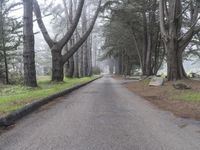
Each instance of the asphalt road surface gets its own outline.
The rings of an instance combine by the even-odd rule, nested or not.
[[[107,76],[92,83],[74,92],[67,96],[58,99],[56,103],[51,104],[32,114],[26,117],[17,123],[15,127],[5,132],[0,135],[0,150],[200,150],[200,130],[199,126],[192,124],[185,124],[181,125],[178,118],[174,117],[171,113],[162,111],[153,106],[148,102],[123,87],[123,81],[117,81]]]

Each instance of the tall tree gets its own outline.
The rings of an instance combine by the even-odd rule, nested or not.
[[[163,61],[164,55],[164,51],[161,45],[160,32],[158,20],[158,15],[157,11],[158,9],[158,5],[157,0],[129,0],[131,1],[126,1],[122,4],[118,4],[116,8],[111,8],[111,16],[105,16],[105,18],[109,20],[108,26],[110,26],[111,30],[106,30],[107,33],[105,45],[108,51],[115,59],[115,63],[117,72],[121,74],[121,73],[126,74],[130,74],[130,72],[133,68],[137,69],[139,63],[143,75],[148,75],[146,76],[157,74],[158,71]],[[138,57],[137,59],[134,57]]]
[[[82,71],[82,76],[86,76],[87,74],[87,70],[88,66],[87,65],[87,61],[88,57],[87,59],[88,47],[88,40],[87,40],[83,43],[81,51],[81,59],[82,63],[80,64],[82,64],[81,69],[82,69],[81,73]],[[87,11],[86,13],[87,9],[87,8],[86,4],[83,8],[82,16],[81,20],[82,18],[82,32],[83,36],[84,34],[87,30],[87,25],[88,27],[87,22]]]
[[[167,74],[168,80],[177,80],[182,79],[187,77],[183,65],[183,53],[193,37],[196,34],[200,31],[200,26],[198,25],[200,1],[199,0],[189,1],[173,0],[160,0],[159,4],[160,20],[160,27],[162,35],[162,37],[167,53]],[[188,23],[183,28],[183,22],[184,24],[185,20],[190,20],[190,23]],[[187,17],[190,16],[190,18]],[[188,31],[183,31],[186,30]]]
[[[63,0],[63,3],[65,11],[65,17],[67,20],[67,30],[70,30],[70,26],[71,26],[73,21],[74,11],[73,12],[75,5],[74,7],[73,0],[69,0],[69,4],[68,8],[65,0]],[[66,66],[66,76],[72,78],[74,73],[74,57],[72,57],[67,61]],[[67,53],[70,47],[72,47],[74,43],[74,36],[73,34],[69,41],[70,42],[66,43],[65,49],[65,53]]]
[[[77,25],[78,25],[84,3],[84,0],[80,0],[79,3],[76,14],[72,23],[71,27],[61,40],[57,41],[53,41],[50,37],[44,24],[42,19],[40,9],[38,4],[36,0],[34,2],[34,11],[37,18],[37,21],[45,40],[49,46],[51,50],[52,56],[52,81],[63,81],[64,74],[63,73],[63,67],[66,62],[70,59],[79,48],[87,39],[91,32],[93,28],[99,13],[101,9],[101,0],[99,2],[97,10],[94,16],[93,20],[90,25],[90,26],[87,31],[68,51],[68,52],[63,55],[61,53],[63,48],[69,41],[76,29]]]
[[[33,0],[23,0],[24,11],[23,22],[23,35],[24,45],[23,52],[24,70],[24,82],[26,86],[35,87],[37,86],[36,76],[35,63],[35,58],[34,45],[34,41],[33,24]]]
[[[2,66],[0,70],[5,78],[5,82],[6,84],[10,83],[9,76],[9,70],[10,60],[13,60],[16,56],[16,51],[15,51],[20,44],[21,34],[21,33],[19,30],[20,27],[21,29],[21,22],[14,18],[8,15],[10,14],[11,9],[21,4],[22,3],[19,3],[9,4],[9,1],[5,0],[4,1],[0,1],[0,51],[2,59],[1,60]]]

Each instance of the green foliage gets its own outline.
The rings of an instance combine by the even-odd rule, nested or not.
[[[5,1],[0,1],[0,80],[4,81],[6,77],[9,75],[5,73],[10,71],[9,70],[14,68],[13,65],[17,59],[18,56],[22,54],[16,50],[21,43],[22,31],[21,32],[22,22],[10,15],[9,14],[11,9],[18,5],[16,5],[7,0],[3,0]]]
[[[134,35],[135,33],[133,27],[136,27],[140,21],[138,21],[142,19],[133,13],[132,9],[129,9],[125,2],[121,2],[121,4],[115,5],[115,7],[111,9],[111,14],[110,18],[106,24],[104,26],[104,32],[103,34],[105,38],[104,46],[102,47],[103,53],[103,54],[100,58],[100,60],[104,60],[109,59],[110,68],[114,63],[115,61],[115,66],[119,67],[114,69],[116,74],[130,74],[131,70],[140,64],[138,55],[137,50],[135,47],[134,40]],[[137,28],[137,32],[142,32],[142,29],[140,24]],[[138,37],[138,42],[143,40],[140,40]],[[138,18],[137,23],[136,22],[136,18],[137,20]],[[131,25],[134,24],[134,26]]]
[[[113,59],[118,63],[118,67],[121,73],[119,74],[130,74],[136,68],[142,69],[143,73],[147,71],[147,66],[152,74],[156,74],[162,63],[164,59],[165,53],[161,40],[158,15],[158,5],[157,1],[153,0],[149,1],[145,0],[131,0],[127,1],[125,0],[120,3],[111,9],[111,14],[109,17],[107,16],[104,18],[108,19],[104,27],[104,34],[105,40],[104,45],[102,48],[104,53],[101,58],[101,60],[109,59]]]
[[[196,91],[184,91],[184,92],[178,95],[174,96],[175,99],[187,101],[196,102],[200,102],[200,93]]]

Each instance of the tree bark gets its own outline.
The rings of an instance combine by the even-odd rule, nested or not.
[[[64,63],[62,61],[61,57],[61,53],[57,51],[52,51],[52,81],[60,82],[63,81],[64,77],[63,67]]]
[[[63,0],[63,2],[65,9],[65,17],[69,19],[65,19],[69,21],[67,21],[67,27],[69,31],[70,29],[71,25],[72,27],[73,15],[74,17],[73,12],[74,14],[73,9],[73,4],[72,0],[69,0],[69,10],[68,9],[66,4],[65,0]],[[72,56],[68,61],[66,67],[67,67],[66,70],[67,70],[66,72],[66,76],[70,78],[72,78],[74,73],[74,57]],[[68,47],[72,47],[74,43],[74,35],[72,35],[70,41],[69,39],[69,43],[66,44],[65,54],[66,53],[68,52]],[[69,13],[67,12],[69,11]]]
[[[147,23],[146,12],[144,11],[142,12],[143,20],[143,44],[142,59],[143,61],[142,62],[143,66],[142,64],[142,74],[145,75],[146,75],[146,59],[147,49],[148,44],[148,40],[147,36],[148,38],[147,34],[148,36],[147,31]]]
[[[194,35],[200,30],[200,27],[195,28],[196,22],[198,20],[197,13],[193,13],[192,12],[193,16],[191,16],[193,25],[191,27],[183,36],[181,35],[182,21],[183,16],[182,5],[181,0],[176,0],[170,3],[168,7],[165,5],[167,5],[165,0],[160,0],[159,10],[160,12],[160,24],[162,36],[166,51],[167,51],[167,67],[168,69],[167,74],[168,80],[172,80],[170,81],[177,80],[187,78],[183,65],[183,57],[182,55],[185,49]],[[194,12],[198,12],[199,4],[198,0],[197,2],[196,0],[196,8]],[[165,11],[166,8],[168,13],[164,13]]]
[[[4,71],[2,72],[5,72],[5,83],[8,84],[9,84],[9,79],[8,64],[7,55],[5,41],[5,35],[4,28],[5,22],[5,18],[3,14],[4,14],[3,9],[3,1],[0,2],[0,8],[1,6],[0,10],[1,28],[1,41],[3,54],[1,55],[3,55],[4,65]]]
[[[23,47],[24,45],[23,52],[24,70],[24,82],[26,86],[35,87],[37,87],[36,75],[35,64],[35,58],[34,45],[34,41],[33,24],[33,13],[32,15],[33,9],[33,0],[23,0],[24,11],[24,15],[23,19],[24,23],[23,30],[23,36],[24,42]]]
[[[88,66],[87,61],[88,59],[87,55],[88,57],[88,40],[86,40],[83,44],[83,75],[84,77],[87,76],[87,72]],[[83,36],[84,34],[87,30],[87,19],[86,12],[87,14],[86,9],[87,11],[86,4],[83,9],[82,16],[82,32]]]
[[[182,57],[183,59],[182,52],[179,48],[178,50],[178,45],[176,39],[173,40],[170,40],[168,41],[166,46],[168,51],[167,54],[167,69],[168,67],[167,76],[168,80],[172,81],[175,80],[179,80],[185,78],[186,78],[186,74],[184,69],[183,66],[183,62]]]
[[[4,37],[2,37],[3,39],[2,43],[3,41],[3,51],[4,59],[5,73],[5,83],[7,84],[11,83],[9,81],[9,77],[8,64],[7,55],[6,51],[5,47],[6,49],[5,44]]]
[[[78,55],[78,51],[77,51],[74,56],[74,72],[73,77],[78,78],[79,78],[79,62]]]
[[[69,60],[69,65],[67,77],[72,78],[73,78],[74,72],[74,57],[71,57]]]
[[[87,74],[88,76],[92,76],[92,42],[93,38],[92,40],[92,34],[89,39],[88,52],[88,61],[87,59],[88,67]]]
[[[184,72],[182,69],[182,53],[179,49],[178,44],[178,37],[180,33],[182,23],[180,18],[177,19],[177,17],[182,10],[181,8],[181,4],[180,0],[177,0],[170,4],[169,5],[169,9],[171,12],[169,15],[169,28],[168,32],[169,36],[167,43],[166,41],[167,53],[167,57],[168,76],[168,80],[178,80],[183,78],[184,76]]]

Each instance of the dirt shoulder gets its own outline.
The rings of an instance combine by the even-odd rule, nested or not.
[[[149,80],[144,80],[146,81],[137,81],[129,82],[123,85],[126,87],[131,91],[143,97],[147,100],[161,109],[168,111],[170,111],[175,115],[184,118],[192,118],[198,120],[200,120],[200,98],[198,102],[198,98],[199,97],[195,97],[197,100],[193,100],[191,99],[195,96],[199,96],[200,90],[200,81],[195,81],[191,80],[181,81],[191,86],[193,88],[190,90],[177,90],[172,86],[172,82],[167,82],[161,87],[154,87],[148,86]],[[114,79],[121,79],[118,77]],[[187,98],[188,95],[192,95]],[[188,93],[187,95],[185,94]]]

